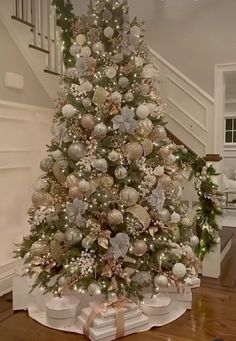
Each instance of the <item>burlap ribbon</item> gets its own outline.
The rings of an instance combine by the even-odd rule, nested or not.
[[[115,310],[116,330],[116,338],[120,338],[124,336],[124,331],[125,333],[124,326],[124,314],[121,308],[126,308],[129,306],[130,302],[127,298],[123,298],[112,302],[106,303],[101,304],[94,308],[93,309],[88,318],[84,326],[83,327],[83,333],[88,339],[89,337],[89,329],[94,326],[93,325],[95,319],[99,317],[102,313],[103,312],[110,307],[113,307]]]

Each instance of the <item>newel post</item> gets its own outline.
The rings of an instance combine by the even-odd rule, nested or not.
[[[202,263],[202,275],[208,277],[214,278],[218,278],[220,276],[221,270],[221,240],[219,240],[219,243],[207,254],[206,255]],[[218,154],[207,154],[205,158],[205,162],[206,161],[208,166],[211,165],[214,167],[217,173],[221,174],[217,176],[213,176],[213,182],[217,184],[218,185],[220,190],[222,189],[222,157]],[[220,229],[222,229],[222,217],[218,217],[217,222]]]

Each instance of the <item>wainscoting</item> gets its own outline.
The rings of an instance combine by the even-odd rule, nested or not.
[[[8,102],[0,101],[0,185],[1,191],[0,214],[0,228],[1,232],[0,247],[0,296],[11,289],[11,278],[17,264],[13,259],[14,243],[20,242],[23,235],[27,233],[29,229],[27,222],[27,212],[30,202],[32,184],[40,174],[39,163],[46,151],[45,144],[50,140],[50,130],[52,114],[52,110],[47,108],[37,107]]]

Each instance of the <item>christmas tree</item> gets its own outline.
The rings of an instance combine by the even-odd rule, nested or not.
[[[70,50],[69,66],[62,77],[52,131],[53,138],[48,149],[48,157],[42,160],[40,167],[44,173],[36,183],[32,199],[33,205],[29,212],[31,228],[30,235],[24,239],[19,251],[20,256],[25,258],[29,275],[37,274],[36,285],[61,296],[67,288],[81,292],[87,291],[92,295],[104,294],[110,296],[140,297],[144,286],[152,286],[154,292],[170,284],[178,285],[188,282],[195,273],[195,268],[198,261],[190,245],[197,246],[198,238],[192,234],[192,224],[187,207],[181,200],[182,167],[178,159],[180,155],[185,155],[186,151],[168,139],[165,127],[165,107],[161,102],[157,86],[157,71],[152,64],[148,49],[143,40],[142,23],[137,19],[129,21],[127,0],[97,0],[89,9],[88,15],[75,20],[71,29],[74,37]]]

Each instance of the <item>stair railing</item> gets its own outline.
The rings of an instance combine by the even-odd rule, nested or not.
[[[63,57],[63,48],[62,43],[60,37],[60,29],[57,25],[56,7],[52,5],[52,0],[13,0],[13,13],[12,18],[21,22],[31,27],[32,35],[32,40],[29,46],[42,52],[46,54],[46,67],[44,71],[49,73],[56,74],[61,74],[64,68]]]

